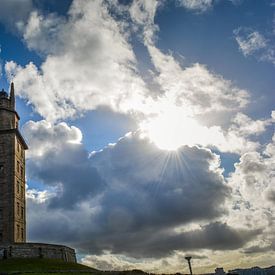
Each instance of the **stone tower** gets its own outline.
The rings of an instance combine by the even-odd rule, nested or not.
[[[4,90],[0,91],[0,244],[9,243],[19,243],[26,242],[26,230],[25,207],[25,150],[28,148],[18,129],[19,117],[15,109],[15,103],[14,86],[12,82],[9,96]]]

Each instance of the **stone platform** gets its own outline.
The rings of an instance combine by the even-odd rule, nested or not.
[[[65,262],[72,262],[76,263],[76,257],[75,250],[69,247],[61,245],[50,244],[40,243],[15,243],[11,244],[0,244],[0,259],[19,258],[37,258],[54,259],[61,260]]]

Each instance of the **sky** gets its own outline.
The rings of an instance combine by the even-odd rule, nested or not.
[[[29,146],[27,153],[27,237],[29,242],[47,242],[64,244],[76,248],[79,262],[104,270],[122,270],[136,268],[152,272],[189,272],[184,256],[191,255],[194,273],[211,272],[218,266],[228,270],[239,267],[270,266],[275,262],[275,147],[274,123],[275,117],[275,2],[270,0],[52,0],[0,0],[0,87],[8,90],[12,80],[15,86],[17,112],[21,117],[20,129]]]

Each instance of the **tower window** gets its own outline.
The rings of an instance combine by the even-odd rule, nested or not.
[[[22,227],[21,230],[21,239],[24,240],[24,231]]]
[[[4,145],[2,144],[0,144],[0,154],[4,154]]]
[[[23,220],[24,216],[24,209],[25,208],[21,207],[21,217]]]
[[[20,237],[20,227],[17,223],[17,239],[21,238]]]
[[[17,193],[20,193],[20,183],[21,182],[17,181]]]
[[[19,211],[20,207],[18,201],[17,203],[17,214],[19,217],[20,213],[20,209]]]
[[[21,186],[21,197],[24,197],[24,188],[25,187]]]
[[[3,174],[4,172],[4,165],[2,164],[0,164],[0,174]]]

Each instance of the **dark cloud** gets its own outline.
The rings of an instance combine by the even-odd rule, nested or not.
[[[201,249],[222,250],[233,250],[241,247],[256,236],[261,233],[261,230],[244,230],[232,228],[232,227],[222,223],[214,222],[202,227],[199,229],[182,233],[176,233],[172,230],[153,230],[133,232],[125,235],[119,234],[98,237],[84,245],[85,248],[90,247],[90,252],[98,254],[99,252],[96,248],[101,246],[101,250],[109,250],[113,253],[122,254],[138,258],[142,258],[146,257],[159,258],[167,256],[177,250],[185,251],[189,251]]]
[[[92,157],[91,161],[109,185],[101,201],[102,211],[97,221],[105,231],[114,231],[117,226],[120,230],[134,230],[158,228],[164,228],[197,220],[208,220],[224,214],[223,202],[230,190],[224,183],[223,178],[219,172],[210,170],[210,165],[215,162],[216,156],[209,151],[195,147],[191,148],[187,146],[176,152],[161,151],[149,142],[135,137],[121,139],[114,147],[109,147]],[[120,219],[124,221],[123,226],[119,224]]]
[[[205,248],[218,250],[235,249],[241,247],[259,232],[255,230],[248,231],[235,229],[226,224],[211,222],[225,213],[224,203],[231,191],[226,185],[220,169],[218,157],[209,150],[196,147],[183,147],[176,152],[171,152],[160,150],[146,139],[141,139],[137,133],[120,139],[116,145],[111,145],[89,157],[82,145],[65,142],[71,136],[64,131],[74,131],[63,127],[64,135],[64,142],[58,141],[58,148],[45,149],[44,154],[33,156],[29,161],[29,177],[50,186],[62,185],[61,192],[44,204],[40,204],[43,214],[44,223],[40,221],[41,214],[33,213],[34,209],[30,209],[30,238],[38,240],[40,235],[45,241],[45,235],[51,240],[73,243],[77,247],[87,253],[100,254],[107,250],[113,253],[121,253],[135,257],[160,257],[171,254],[176,250],[189,250]],[[174,229],[196,221],[203,221],[209,224],[199,229],[178,234]],[[31,202],[33,207],[37,206],[36,202]],[[51,213],[47,213],[47,209],[51,209]]]
[[[266,196],[268,200],[274,203],[275,203],[275,190],[273,189],[269,190],[268,189]]]
[[[7,27],[12,30],[16,30],[17,28],[16,23],[25,21],[28,19],[29,15],[33,8],[33,1],[31,0],[1,0],[0,7],[0,23],[4,24]]]
[[[252,246],[250,247],[249,247],[243,250],[244,253],[247,254],[263,253],[265,253],[269,251],[271,251],[271,246],[266,246],[262,247],[258,246]]]
[[[74,144],[66,143],[57,148],[52,149],[46,152],[43,156],[30,159],[28,162],[28,176],[32,179],[39,181],[50,186],[56,186],[60,185],[61,189],[57,196],[52,199],[49,206],[55,208],[71,208],[82,201],[88,198],[96,195],[103,190],[105,185],[104,182],[98,173],[96,168],[92,167],[90,162],[88,160],[88,154],[80,144]]]

